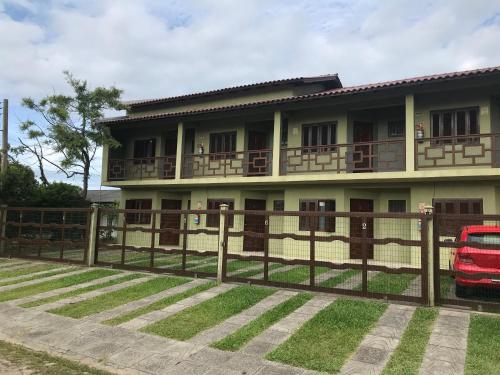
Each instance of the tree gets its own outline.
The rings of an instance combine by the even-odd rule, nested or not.
[[[34,205],[38,207],[88,207],[90,203],[89,201],[82,197],[82,189],[77,186],[61,182],[54,182],[47,185],[40,186],[38,192]]]
[[[49,95],[37,102],[31,98],[23,98],[22,104],[40,115],[43,120],[39,122],[28,120],[21,124],[21,131],[26,134],[27,141],[19,139],[21,146],[14,150],[19,154],[30,154],[36,158],[42,184],[49,185],[44,166],[49,165],[54,167],[68,178],[81,177],[82,185],[81,196],[86,198],[91,164],[98,148],[105,144],[112,148],[118,147],[120,143],[111,136],[108,128],[95,125],[97,120],[103,117],[103,112],[110,109],[119,110],[124,108],[120,101],[122,91],[114,87],[108,88],[100,87],[90,90],[86,81],[76,79],[68,72],[64,72],[65,77],[73,92],[71,96],[59,94]],[[54,154],[60,155],[61,160],[54,160]]]
[[[33,204],[38,194],[38,190],[39,186],[32,169],[16,162],[11,162],[6,171],[0,173],[0,203],[12,206],[28,206]]]

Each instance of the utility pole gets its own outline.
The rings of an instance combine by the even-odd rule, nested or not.
[[[3,99],[2,118],[2,141],[1,162],[0,169],[3,173],[7,170],[8,164],[8,107],[8,99]]]

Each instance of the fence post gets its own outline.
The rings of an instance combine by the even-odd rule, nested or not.
[[[88,243],[88,247],[87,264],[90,268],[94,263],[95,257],[95,252],[97,245],[98,235],[98,225],[97,225],[99,218],[99,204],[94,202],[91,206],[91,211],[90,213],[91,217],[89,230],[88,237],[89,238]]]
[[[427,276],[428,284],[428,294],[429,306],[435,306],[435,288],[434,271],[435,267],[434,260],[434,237],[433,214],[433,206],[424,206],[426,219],[424,224],[426,225],[427,243],[427,268],[428,278]],[[439,262],[439,256],[437,260]],[[437,265],[439,268],[439,264]]]
[[[225,230],[227,217],[226,216],[228,205],[226,204],[220,204],[219,228],[218,247],[217,278],[217,282],[220,283],[223,281],[223,277],[225,272],[224,261],[225,261],[224,256],[224,250],[227,245],[225,242]]]
[[[2,238],[0,241],[0,255],[3,256],[5,252],[5,238],[6,232],[7,212],[7,205],[1,205],[0,208],[1,217],[0,220],[1,220],[0,225],[1,226],[0,237]]]

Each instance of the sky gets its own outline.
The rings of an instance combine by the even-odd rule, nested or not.
[[[283,78],[338,73],[345,86],[437,73],[500,65],[500,0],[448,0],[444,1],[384,0],[102,0],[38,0],[0,0],[0,98],[8,98],[10,103],[10,144],[16,146],[21,135],[18,128],[21,121],[38,118],[19,105],[22,97],[40,98],[51,93],[69,93],[62,72],[67,69],[78,78],[86,79],[91,87],[113,85],[124,90],[123,99],[128,100],[170,96]],[[100,152],[93,165],[90,187],[97,190],[100,186],[101,158]],[[50,180],[68,182],[62,174],[48,168]],[[34,161],[22,160],[35,168]]]

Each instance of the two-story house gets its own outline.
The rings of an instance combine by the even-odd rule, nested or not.
[[[390,212],[415,212],[424,204],[432,204],[437,212],[500,214],[500,92],[500,67],[441,74],[343,88],[337,75],[278,80],[174,97],[128,102],[126,116],[105,119],[100,121],[123,146],[114,150],[104,147],[102,185],[122,188],[120,208],[149,209],[216,209],[222,203],[228,203],[230,208],[252,210]],[[263,217],[249,216],[240,224],[248,231],[261,231],[264,226]],[[180,236],[174,233],[163,233],[158,240],[159,245],[174,246],[179,244]],[[217,227],[219,218],[208,214],[199,223],[189,222],[190,226]],[[180,215],[173,213],[161,221],[162,226],[180,228]],[[331,220],[319,220],[316,231],[328,233],[338,230]],[[248,240],[243,245],[243,250],[261,251],[262,241]],[[150,216],[134,215],[129,224],[150,225]],[[359,249],[352,245],[347,257],[358,258]],[[296,221],[296,232],[307,229],[305,221]],[[359,230],[358,225],[346,229],[352,236]],[[450,236],[456,228],[450,223]]]

